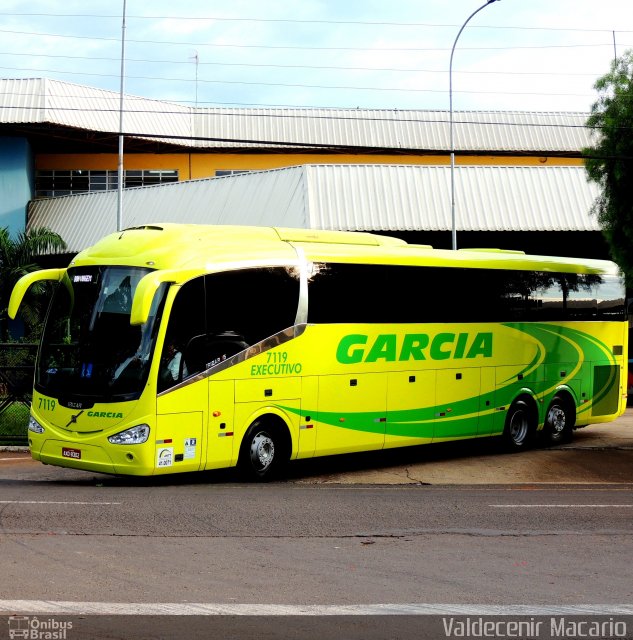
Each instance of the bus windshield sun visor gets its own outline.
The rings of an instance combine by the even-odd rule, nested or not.
[[[66,268],[60,269],[48,269],[35,271],[27,274],[19,279],[12,291],[8,308],[8,314],[11,319],[15,319],[20,306],[25,295],[28,290],[34,283],[42,281],[53,281],[60,282],[66,273]]]

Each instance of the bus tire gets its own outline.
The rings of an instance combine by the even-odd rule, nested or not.
[[[573,429],[575,422],[575,408],[573,402],[561,394],[557,394],[552,400],[547,410],[542,434],[545,445],[555,445],[568,442],[572,439]]]
[[[537,425],[536,412],[524,399],[517,399],[510,407],[507,413],[503,435],[504,444],[509,451],[516,452],[527,449],[532,443]]]
[[[247,430],[241,445],[238,461],[238,468],[243,478],[249,481],[268,481],[278,476],[281,470],[287,461],[286,447],[281,429],[274,424],[258,419]]]

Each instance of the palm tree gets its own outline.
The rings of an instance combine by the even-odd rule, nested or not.
[[[21,276],[41,268],[35,263],[35,258],[46,253],[57,253],[66,250],[66,243],[58,234],[47,228],[36,228],[21,232],[15,238],[10,235],[8,228],[1,228],[0,233],[0,340],[5,343],[9,338],[8,318],[7,313],[9,300],[13,287]],[[25,300],[21,308],[22,315],[26,323],[31,327],[35,326],[40,319],[39,312],[40,307],[37,303],[37,296],[43,292],[43,286],[34,286],[29,300]]]

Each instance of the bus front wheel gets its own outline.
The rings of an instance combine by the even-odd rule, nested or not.
[[[525,400],[518,399],[513,403],[507,413],[503,435],[506,446],[510,451],[519,451],[527,449],[531,443],[536,429],[535,413]]]
[[[238,463],[241,473],[247,480],[264,481],[270,480],[277,475],[283,466],[286,457],[284,443],[279,430],[273,426],[258,420],[251,425],[242,442]]]

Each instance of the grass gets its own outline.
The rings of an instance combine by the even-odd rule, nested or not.
[[[29,415],[29,409],[21,403],[13,403],[0,414],[0,445],[24,445],[28,443],[27,430]]]

